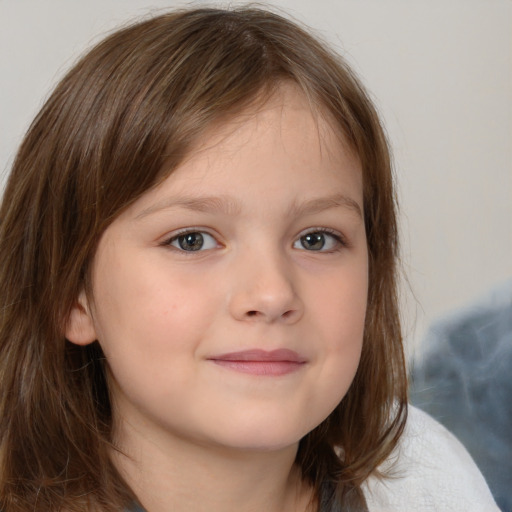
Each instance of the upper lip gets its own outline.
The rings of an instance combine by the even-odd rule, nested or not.
[[[250,349],[241,351],[231,352],[210,357],[208,359],[212,360],[233,361],[265,362],[282,362],[305,363],[307,360],[296,352],[288,349],[280,349],[268,351],[257,349]]]

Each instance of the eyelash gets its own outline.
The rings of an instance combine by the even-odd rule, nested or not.
[[[309,235],[313,235],[318,234],[326,235],[330,237],[335,241],[335,245],[333,248],[326,250],[322,250],[323,246],[320,250],[308,250],[304,248],[307,252],[334,253],[348,247],[349,245],[347,241],[343,235],[337,231],[331,229],[319,227],[317,228],[311,228],[301,233],[296,240],[293,245],[300,243],[303,238]]]
[[[292,247],[309,252],[327,253],[334,253],[344,248],[348,247],[348,243],[342,234],[336,231],[326,228],[311,228],[299,234],[293,243]],[[219,247],[219,244],[216,237],[201,228],[186,228],[174,234],[169,238],[164,241],[161,245],[167,247],[171,247],[181,253],[188,254],[203,252],[211,249],[214,247],[209,247],[203,250],[203,246],[196,250],[186,250],[181,247],[177,247],[172,244],[179,241],[180,238],[189,235],[200,234],[203,238],[203,242],[205,235],[214,240]],[[327,250],[323,250],[323,245],[319,250],[313,249],[309,250],[303,246],[300,248],[295,246],[296,244],[300,244],[303,239],[309,235],[314,235],[316,234],[326,235],[334,240],[335,246]]]
[[[170,247],[176,250],[181,253],[188,254],[198,253],[206,250],[201,248],[197,250],[190,250],[188,251],[182,248],[177,247],[173,246],[173,243],[178,241],[182,237],[189,235],[198,234],[202,235],[204,239],[204,235],[215,240],[217,246],[219,246],[219,242],[217,240],[215,236],[209,233],[205,230],[201,228],[187,228],[173,234],[170,238],[166,239],[161,245],[163,246]],[[205,249],[207,250],[211,248]]]

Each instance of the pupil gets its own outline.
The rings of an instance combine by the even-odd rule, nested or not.
[[[325,239],[323,233],[310,233],[302,237],[301,242],[304,248],[311,250],[320,250],[324,247],[325,243]]]
[[[188,251],[196,251],[201,249],[203,245],[203,236],[199,233],[189,233],[179,237],[178,241],[181,249]]]

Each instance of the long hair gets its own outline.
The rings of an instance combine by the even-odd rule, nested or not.
[[[112,418],[103,355],[97,343],[81,348],[64,339],[64,326],[81,289],[90,290],[89,268],[102,233],[118,215],[145,192],[166,178],[185,158],[207,128],[235,114],[259,98],[267,97],[284,81],[292,81],[301,88],[311,105],[329,116],[335,127],[356,153],[362,163],[365,222],[369,256],[369,294],[361,361],[351,388],[332,414],[300,442],[296,460],[304,480],[314,487],[321,512],[340,510],[342,506],[365,511],[361,485],[392,452],[403,429],[407,410],[406,376],[398,314],[396,285],[397,229],[390,156],[383,128],[366,92],[343,60],[298,25],[278,15],[257,9],[222,10],[196,9],[169,13],[131,25],[112,34],[90,51],[64,77],[33,122],[14,161],[0,212],[0,507],[4,512],[101,510],[118,511],[136,499],[109,459],[112,442]]]

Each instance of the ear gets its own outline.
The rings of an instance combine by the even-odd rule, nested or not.
[[[68,340],[75,344],[84,346],[93,342],[97,339],[96,331],[85,292],[81,291],[79,296],[68,317],[65,330],[65,335]]]

